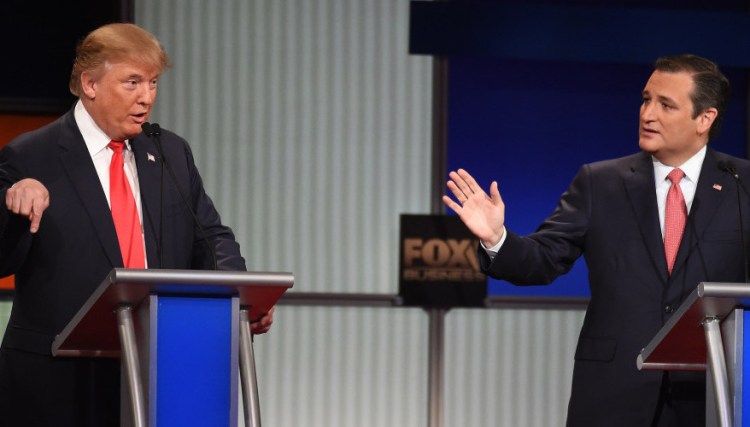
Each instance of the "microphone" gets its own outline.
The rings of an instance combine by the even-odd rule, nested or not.
[[[158,153],[161,158],[162,170],[166,167],[169,175],[183,203],[187,210],[191,215],[194,224],[199,230],[202,240],[205,244],[211,256],[214,270],[218,270],[218,266],[216,253],[214,249],[211,245],[204,229],[192,207],[188,201],[177,180],[175,173],[167,161],[163,151],[160,138],[161,130],[159,124],[145,122],[142,126],[143,131],[146,135],[154,140]],[[163,242],[163,225],[164,221],[163,212],[163,191],[164,185],[162,172],[162,181],[160,203],[160,214],[161,218],[160,227],[160,238]],[[162,263],[161,267],[163,268],[163,260],[159,259]]]
[[[144,133],[149,137],[156,136],[160,135],[160,128],[158,124],[155,126],[148,122],[144,122],[141,127]]]
[[[744,275],[746,284],[750,282],[750,278],[746,242],[744,230],[744,226],[740,187],[745,192],[746,196],[750,197],[747,189],[743,184],[740,178],[734,163],[731,161],[719,161],[718,164],[719,169],[729,174],[735,180],[738,205],[739,221],[744,269]]]
[[[164,230],[163,225],[165,220],[164,215],[164,192],[163,190],[165,185],[164,170],[164,160],[160,164],[160,184],[159,207],[159,214],[160,222],[159,233],[157,240],[156,248],[159,260],[159,268],[164,268],[163,252],[162,247],[164,240]],[[159,152],[161,153],[161,143],[159,138],[160,132],[160,127],[154,127],[150,122],[144,122],[141,127],[144,133],[150,138],[156,137],[155,143]],[[135,152],[135,144],[132,145]],[[160,154],[163,160],[163,155]]]

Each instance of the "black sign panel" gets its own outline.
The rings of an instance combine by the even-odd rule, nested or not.
[[[477,256],[478,239],[468,230],[458,217],[450,215],[401,215],[401,233],[399,294],[404,300],[405,305],[411,305],[431,307],[471,307],[482,306],[486,297],[487,281],[485,275],[480,272]]]

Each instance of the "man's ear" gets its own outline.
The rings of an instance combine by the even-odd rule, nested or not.
[[[698,117],[696,118],[697,122],[697,133],[702,134],[708,133],[718,114],[718,110],[712,107],[707,109],[700,113]]]
[[[83,95],[92,100],[96,97],[96,79],[94,73],[89,71],[85,71],[80,74],[81,86]]]

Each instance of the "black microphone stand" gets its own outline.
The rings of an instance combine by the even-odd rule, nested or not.
[[[741,238],[744,272],[745,283],[750,283],[750,278],[747,253],[746,238],[744,231],[743,211],[742,206],[740,188],[744,191],[746,195],[750,198],[750,194],[743,184],[737,172],[735,165],[731,162],[725,162],[721,161],[718,166],[722,170],[730,174],[736,182],[736,191],[738,204],[739,222]]]
[[[149,137],[153,138],[158,152],[161,158],[162,170],[162,193],[160,211],[161,221],[160,234],[159,238],[163,240],[163,198],[164,178],[163,169],[166,167],[168,173],[183,203],[192,217],[194,223],[200,233],[202,240],[205,244],[212,259],[213,265],[213,270],[218,270],[217,256],[207,237],[205,230],[197,217],[187,198],[179,185],[175,174],[164,155],[161,143],[160,136],[161,131],[160,126],[156,123],[152,124],[147,122],[142,125],[143,132]],[[163,269],[163,259],[159,259],[161,263]]]

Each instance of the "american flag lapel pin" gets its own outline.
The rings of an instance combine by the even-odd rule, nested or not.
[[[712,188],[718,191],[721,191],[722,190],[722,186],[718,184],[713,184],[713,187]]]
[[[147,160],[153,162],[155,162],[155,156],[153,154],[149,153],[147,153]],[[716,186],[713,187],[716,188]],[[720,187],[719,188],[720,190]]]

